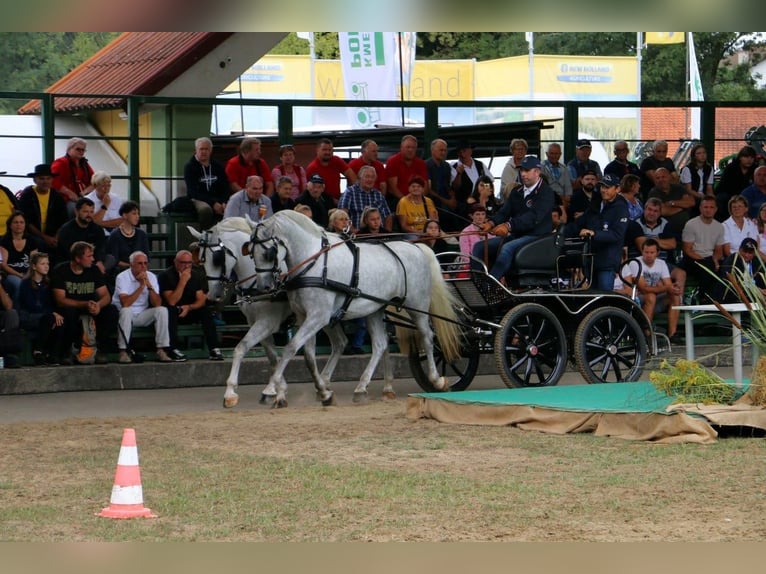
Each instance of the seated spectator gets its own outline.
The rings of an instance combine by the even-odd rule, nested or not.
[[[758,249],[763,259],[766,259],[766,203],[763,203],[759,209],[757,218],[755,222],[759,233],[758,242]]]
[[[80,197],[75,204],[75,218],[65,223],[59,230],[57,237],[57,252],[59,261],[67,261],[69,252],[73,244],[78,241],[88,242],[94,246],[95,265],[102,274],[108,275],[116,265],[116,259],[106,251],[107,238],[102,228],[93,222],[94,206],[93,201],[85,197]]]
[[[358,231],[358,235],[366,235],[385,234],[390,232],[390,229],[384,226],[382,216],[380,210],[375,207],[368,207],[364,209],[360,222],[361,225]]]
[[[307,190],[299,196],[297,203],[310,207],[311,213],[310,218],[321,227],[327,227],[329,210],[334,208],[335,204],[333,200],[329,195],[325,193],[325,183],[323,178],[317,174],[311,175],[307,186]]]
[[[600,204],[601,199],[599,194],[594,192],[598,183],[598,174],[593,170],[586,170],[580,177],[580,187],[574,190],[567,214],[567,221],[573,221],[592,208],[594,203]]]
[[[184,168],[184,179],[187,191],[187,196],[191,199],[199,218],[199,225],[204,230],[208,229],[222,219],[231,190],[224,166],[212,158],[213,145],[209,137],[200,137],[195,142],[195,152]]]
[[[649,192],[648,197],[658,197],[662,202],[662,216],[667,219],[677,228],[682,228],[692,216],[692,211],[696,205],[696,198],[691,194],[687,193],[684,187],[671,181],[671,174],[665,167],[660,167],[653,171],[653,178],[656,184]]]
[[[515,138],[510,142],[509,149],[511,155],[504,166],[501,176],[499,199],[501,203],[505,202],[511,191],[521,185],[520,169],[521,163],[528,151],[528,145],[526,140],[521,138]]]
[[[341,193],[340,181],[341,175],[345,176],[348,186],[352,185],[356,182],[357,176],[355,172],[349,168],[347,163],[341,158],[333,153],[333,141],[327,138],[321,138],[317,146],[316,157],[309,164],[306,169],[306,174],[311,179],[313,175],[317,175],[321,177],[325,185],[324,191],[332,203],[327,208],[336,207]]]
[[[19,327],[19,317],[18,313],[14,307],[12,299],[0,283],[0,355],[4,360],[4,368],[15,368],[19,367],[17,354],[21,349],[21,333]]]
[[[272,181],[275,182],[275,191],[281,178],[287,177],[291,183],[291,187],[288,196],[291,200],[295,201],[300,194],[305,190],[308,179],[305,169],[299,165],[295,163],[295,147],[291,144],[285,144],[280,146],[279,151],[279,155],[281,163],[272,169]],[[275,207],[274,211],[280,211]]]
[[[425,179],[417,175],[413,175],[410,179],[407,194],[402,196],[397,205],[396,210],[399,226],[402,232],[407,234],[406,238],[410,240],[417,239],[425,230],[425,224],[428,219],[438,220],[438,214],[434,205],[430,198],[423,196],[426,185]]]
[[[55,308],[48,275],[49,269],[49,258],[46,253],[36,252],[31,256],[29,272],[21,282],[18,293],[17,302],[17,307],[22,328],[30,334],[33,348],[32,355],[35,365],[46,365],[51,366],[58,365],[62,358],[68,355],[68,350],[63,349],[64,333],[64,318]]]
[[[756,218],[760,206],[766,203],[766,166],[759,166],[754,171],[752,184],[748,186],[742,191],[741,196],[749,202],[749,209],[748,216],[752,219]]]
[[[115,269],[118,273],[130,267],[129,258],[130,254],[136,251],[140,251],[151,257],[150,246],[148,236],[144,230],[139,227],[140,212],[138,203],[131,201],[126,201],[120,207],[119,212],[122,222],[109,236],[107,240],[106,252],[116,260]]]
[[[436,253],[454,252],[455,251],[445,240],[438,220],[430,219],[426,221],[424,232],[421,241],[427,245]]]
[[[249,175],[246,181],[246,187],[232,194],[228,200],[224,214],[224,218],[235,217],[244,217],[247,215],[253,222],[258,222],[267,218],[273,215],[272,204],[271,199],[264,194],[264,181],[260,176],[254,175]]]
[[[139,250],[129,255],[130,268],[123,271],[117,276],[112,303],[119,311],[119,331],[118,335],[119,363],[131,363],[132,359],[128,351],[133,326],[145,327],[153,324],[155,332],[156,358],[159,362],[178,362],[186,360],[185,356],[176,350],[169,348],[168,309],[162,305],[157,276],[148,269],[148,257]]]
[[[554,205],[551,211],[552,227],[553,232],[558,231],[559,227],[566,223],[564,213],[562,206]]]
[[[707,152],[704,144],[699,143],[693,146],[689,155],[689,162],[681,169],[680,176],[680,183],[684,186],[688,193],[693,194],[698,202],[706,195],[714,195],[713,189],[714,177],[714,168],[707,160]]]
[[[360,168],[357,182],[345,190],[340,198],[339,207],[346,210],[350,216],[353,229],[358,229],[361,225],[361,217],[364,210],[368,207],[376,207],[384,218],[386,228],[391,228],[392,216],[388,204],[383,194],[374,187],[377,174],[373,167],[365,165]]]
[[[304,204],[298,203],[293,209],[297,212],[302,214],[308,217],[313,220],[312,210],[310,206]]]
[[[414,176],[420,177],[424,182],[428,182],[428,171],[425,161],[418,156],[418,142],[415,136],[407,134],[403,136],[400,142],[400,151],[389,157],[386,163],[387,192],[386,199],[392,212],[396,212],[396,207],[399,200],[409,192],[409,183]],[[425,194],[427,184],[423,183],[423,189]]]
[[[461,231],[459,239],[460,253],[472,254],[474,245],[480,241],[493,238],[491,234],[488,235],[482,232],[487,219],[487,212],[484,206],[479,203],[473,203],[469,208],[469,216],[472,222]]]
[[[561,161],[562,153],[562,149],[560,144],[553,142],[548,145],[546,152],[546,160],[542,161],[543,169],[543,176],[554,191],[556,195],[556,204],[562,206],[564,214],[568,208],[573,192],[570,173],[568,167]]]
[[[582,187],[584,175],[589,172],[593,172],[599,181],[603,173],[599,163],[597,161],[590,159],[592,151],[592,145],[589,139],[578,139],[576,142],[575,157],[567,163],[570,173],[570,177],[573,189],[573,193]]]
[[[122,221],[119,211],[122,204],[125,200],[117,194],[111,193],[112,179],[106,172],[100,171],[93,174],[92,181],[94,188],[91,192],[84,196],[94,202],[94,212],[93,221],[104,229],[106,235],[108,236],[112,230],[120,225]]]
[[[77,200],[91,192],[95,188],[92,179],[94,172],[85,156],[87,145],[86,141],[78,137],[73,137],[68,141],[65,155],[56,159],[51,166],[54,177],[52,186],[66,203],[67,215],[68,219],[74,217],[75,204]]]
[[[26,216],[20,211],[13,211],[6,223],[7,232],[0,240],[0,268],[5,276],[2,283],[14,301],[22,280],[30,268],[30,256],[39,251],[47,252],[47,248],[43,242],[36,237],[28,234],[26,228]]]
[[[680,180],[679,174],[672,159],[668,157],[668,143],[664,140],[656,140],[652,146],[652,155],[643,159],[640,165],[641,179],[641,188],[640,193],[643,200],[647,199],[649,193],[654,187],[658,187],[659,183],[656,177],[656,171],[660,168],[664,168],[668,173],[668,180],[670,183],[679,184]]]
[[[105,352],[109,344],[109,338],[117,332],[118,309],[111,303],[111,297],[106,285],[104,275],[94,267],[94,245],[79,240],[71,246],[70,260],[57,264],[51,275],[51,287],[57,312],[64,317],[64,339],[63,344],[65,351],[77,343],[81,332],[80,315],[88,315],[95,319],[97,350],[94,363],[103,364],[109,362]],[[72,358],[68,355],[62,359],[61,364],[72,364]]]
[[[471,195],[467,200],[467,208],[470,212],[470,206],[477,203],[485,207],[487,220],[493,217],[500,207],[500,205],[495,195],[494,178],[490,175],[484,175],[479,177],[474,188]]]
[[[173,265],[160,273],[158,279],[163,302],[168,310],[170,344],[173,349],[177,349],[179,345],[177,330],[178,324],[186,324],[197,323],[201,324],[203,334],[209,353],[209,361],[223,361],[223,356],[219,347],[217,332],[213,317],[213,307],[209,304],[203,289],[202,279],[192,272],[193,261],[191,252],[187,250],[182,250],[176,253]]]
[[[261,156],[261,141],[254,137],[246,137],[240,143],[238,154],[230,159],[225,166],[225,171],[231,190],[231,195],[246,188],[249,176],[260,176],[263,192],[267,197],[271,197],[273,193],[273,184],[271,171],[267,163]]]
[[[609,163],[604,168],[604,174],[611,174],[616,176],[620,179],[627,175],[639,176],[639,183],[641,174],[639,166],[635,163],[628,160],[629,148],[628,143],[623,140],[619,140],[614,143],[613,151],[614,150],[615,159]]]
[[[620,193],[627,201],[629,213],[629,219],[632,221],[639,219],[643,213],[643,204],[638,196],[640,185],[640,178],[635,175],[629,174],[622,177],[620,187]]]
[[[723,223],[725,235],[724,236],[723,257],[727,257],[735,251],[745,238],[754,238],[757,242],[758,234],[757,225],[747,216],[748,210],[748,201],[743,195],[735,195],[729,200],[728,207],[728,211],[730,215]]]
[[[66,203],[58,193],[52,188],[53,174],[50,167],[46,164],[39,164],[35,166],[35,171],[26,175],[33,178],[35,184],[25,188],[19,196],[18,207],[26,216],[28,233],[37,237],[44,242],[50,255],[55,255],[58,229],[68,220]],[[41,210],[41,206],[48,206]]]
[[[757,242],[751,238],[745,238],[739,246],[737,251],[732,253],[722,261],[718,275],[727,282],[733,280],[739,282],[749,282],[766,296],[766,277],[763,262],[756,256]],[[732,288],[720,282],[716,287],[714,299],[721,303],[737,303],[742,302],[739,294]]]
[[[18,200],[15,194],[10,189],[3,185],[0,185],[0,237],[6,234],[8,230],[6,226],[6,223],[14,211],[18,211]]]
[[[732,196],[741,194],[745,189],[753,183],[754,173],[757,166],[756,162],[757,152],[751,145],[745,145],[739,151],[735,159],[724,168],[717,186],[714,189],[718,205],[719,220],[723,221],[726,217],[728,201]]]
[[[361,142],[361,150],[360,156],[348,162],[348,166],[357,175],[363,166],[368,165],[374,168],[376,172],[376,179],[374,187],[382,193],[386,198],[387,192],[386,172],[384,164],[378,159],[379,147],[375,140],[368,139]]]
[[[725,232],[722,223],[715,219],[717,204],[715,198],[705,196],[700,203],[700,215],[689,220],[683,229],[682,237],[683,258],[680,265],[688,275],[696,278],[699,283],[700,302],[708,303],[713,292],[714,282],[703,267],[714,274],[718,274],[721,260],[723,256],[723,246],[725,242]]]
[[[658,257],[660,250],[659,242],[649,237],[642,246],[642,253],[639,258],[641,273],[637,278],[639,267],[634,260],[629,261],[623,269],[622,276],[629,284],[637,280],[638,295],[641,306],[648,319],[652,323],[655,313],[667,310],[668,316],[668,333],[671,343],[677,344],[681,342],[681,338],[677,331],[679,311],[673,307],[681,305],[682,292],[678,286],[672,282],[669,269],[666,263]]]
[[[295,200],[291,196],[294,185],[293,181],[288,176],[280,176],[276,181],[276,185],[274,194],[271,198],[272,211],[275,213],[284,209],[292,210],[296,204]]]
[[[344,209],[334,208],[329,211],[327,230],[338,234],[347,235],[351,233],[351,223],[349,215]]]
[[[431,156],[426,161],[428,176],[428,184],[426,188],[426,196],[433,201],[446,231],[458,231],[461,226],[460,221],[455,215],[459,212],[458,201],[452,184],[456,174],[455,169],[446,161],[448,150],[447,142],[440,138],[432,140],[430,148]],[[465,200],[473,189],[473,181],[466,175],[465,179],[467,190],[463,194],[462,208],[465,209]],[[463,145],[469,145],[466,141]]]

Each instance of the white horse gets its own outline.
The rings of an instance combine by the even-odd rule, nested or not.
[[[248,221],[253,230],[250,249],[256,272],[256,289],[266,292],[277,289],[287,290],[289,304],[300,320],[301,326],[286,346],[270,380],[277,390],[276,402],[286,400],[286,385],[283,378],[284,369],[300,347],[313,338],[320,328],[339,320],[366,317],[372,344],[372,357],[354,393],[365,394],[377,364],[389,347],[383,319],[384,307],[390,303],[405,309],[411,317],[419,337],[420,346],[426,353],[429,379],[435,388],[443,390],[447,385],[447,380],[439,376],[433,357],[433,334],[429,322],[433,322],[441,348],[447,360],[459,356],[459,332],[455,310],[455,302],[442,276],[440,267],[432,250],[426,246],[403,241],[347,243],[341,236],[324,231],[304,215],[286,209],[257,224]],[[323,400],[331,400],[332,392],[319,381],[318,390]],[[287,273],[280,272],[283,265],[287,267]]]
[[[236,302],[247,319],[250,329],[234,349],[232,365],[227,381],[223,405],[227,408],[234,407],[238,401],[237,393],[239,373],[242,361],[248,351],[260,342],[273,369],[279,358],[272,336],[293,313],[286,298],[253,300],[248,297],[248,292],[255,280],[255,267],[251,256],[242,254],[242,247],[250,241],[250,226],[244,218],[232,217],[222,221],[208,231],[200,232],[191,227],[187,228],[198,240],[199,255],[204,265],[209,287],[208,298],[218,302],[227,296],[227,290],[235,285],[240,298]],[[330,340],[332,352],[323,370],[319,372],[316,364],[315,339],[308,341],[304,347],[304,358],[314,381],[321,380],[328,385],[345,347],[347,340],[340,324],[324,329]],[[394,373],[386,366],[387,378],[383,393],[384,398],[395,398],[392,382]],[[278,392],[271,380],[261,394],[261,403],[272,401]],[[275,402],[274,406],[285,406]],[[237,276],[236,280],[231,279],[232,275]]]

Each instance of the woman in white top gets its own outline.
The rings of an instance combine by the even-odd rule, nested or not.
[[[740,195],[735,195],[728,201],[728,210],[731,216],[723,222],[725,243],[723,246],[723,256],[728,257],[732,252],[737,250],[743,239],[749,237],[758,241],[758,229],[755,223],[747,217],[749,204],[746,198]]]

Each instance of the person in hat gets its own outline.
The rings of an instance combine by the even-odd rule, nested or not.
[[[29,233],[40,238],[54,254],[57,243],[57,234],[59,230],[68,219],[66,203],[60,194],[56,193],[52,186],[54,174],[49,164],[37,164],[33,172],[26,175],[33,178],[34,184],[23,189],[19,197],[18,207],[25,215],[27,219],[27,229]]]
[[[732,253],[722,261],[719,270],[719,275],[723,280],[728,280],[731,273],[738,282],[750,282],[766,296],[766,272],[763,261],[757,254],[758,244],[756,239],[746,237],[741,242],[737,251]],[[719,284],[713,298],[722,303],[736,303],[741,302],[740,298],[733,289],[724,284]]]
[[[0,236],[5,235],[7,231],[6,222],[13,212],[17,210],[18,201],[14,193],[8,188],[0,184]],[[3,175],[7,173],[6,171],[0,171],[0,175]]]
[[[305,169],[296,163],[295,150],[293,144],[282,144],[279,149],[280,164],[276,165],[272,170],[272,179],[275,184],[275,192],[280,178],[288,177],[292,183],[292,185],[288,198],[293,201],[305,190],[308,179]]]
[[[591,287],[603,291],[613,290],[615,276],[621,265],[624,241],[629,219],[627,202],[619,193],[621,179],[613,175],[607,175],[602,177],[598,187],[599,198],[595,198],[590,207],[574,221],[574,227],[579,237],[591,239],[592,266],[593,276],[588,278]],[[586,266],[586,277],[591,267]]]
[[[74,203],[81,197],[91,192],[95,187],[92,182],[94,171],[85,156],[87,144],[83,138],[73,137],[68,141],[65,155],[54,160],[51,166],[54,177],[52,186],[62,197],[66,202],[69,218],[74,217]]]
[[[603,174],[600,165],[595,160],[589,159],[593,148],[589,139],[577,139],[576,146],[575,157],[567,163],[570,173],[570,177],[574,192],[582,187],[582,176],[588,171],[594,171],[599,179]]]
[[[541,176],[542,165],[538,157],[533,155],[526,155],[520,165],[522,185],[512,190],[500,209],[483,227],[483,231],[492,233],[496,237],[478,242],[473,246],[473,255],[480,260],[484,259],[485,243],[490,259],[495,259],[490,268],[491,275],[500,281],[511,267],[515,253],[521,247],[539,237],[551,232],[552,223],[551,212],[555,202],[555,193]]]
[[[296,203],[310,207],[312,220],[320,226],[326,228],[329,222],[329,210],[335,207],[334,201],[325,191],[325,180],[318,174],[314,174],[309,179],[306,191],[299,196]]]

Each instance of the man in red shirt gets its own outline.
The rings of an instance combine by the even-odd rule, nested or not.
[[[63,198],[67,205],[67,213],[70,218],[74,217],[74,204],[81,197],[91,192],[95,187],[90,180],[94,172],[85,155],[88,146],[83,138],[73,137],[68,141],[65,155],[54,160],[51,166],[51,170],[54,175],[52,186]]]
[[[352,169],[354,173],[358,175],[361,168],[366,165],[372,166],[375,170],[376,174],[375,189],[378,189],[385,197],[387,189],[386,177],[384,164],[378,160],[378,145],[374,140],[369,139],[362,141],[361,148],[361,156],[350,161],[348,165]]]
[[[428,182],[429,176],[426,162],[417,155],[418,146],[417,137],[410,135],[404,135],[401,141],[399,152],[391,156],[386,164],[386,172],[388,188],[386,197],[389,205],[393,205],[393,209],[400,198],[408,194],[408,183],[411,177],[416,175]]]
[[[324,181],[325,185],[325,193],[331,197],[336,205],[339,199],[341,191],[340,186],[340,178],[341,174],[345,176],[348,186],[353,185],[358,179],[357,175],[342,158],[333,154],[333,144],[331,140],[327,138],[322,138],[319,142],[317,148],[317,157],[306,167],[306,173],[309,179],[316,174],[320,175]]]
[[[237,156],[232,157],[227,163],[225,169],[227,177],[229,181],[232,192],[236,192],[246,188],[247,178],[252,175],[260,176],[264,181],[264,194],[270,197],[273,192],[273,183],[271,171],[265,160],[261,158],[261,141],[257,138],[245,138],[241,142]]]

